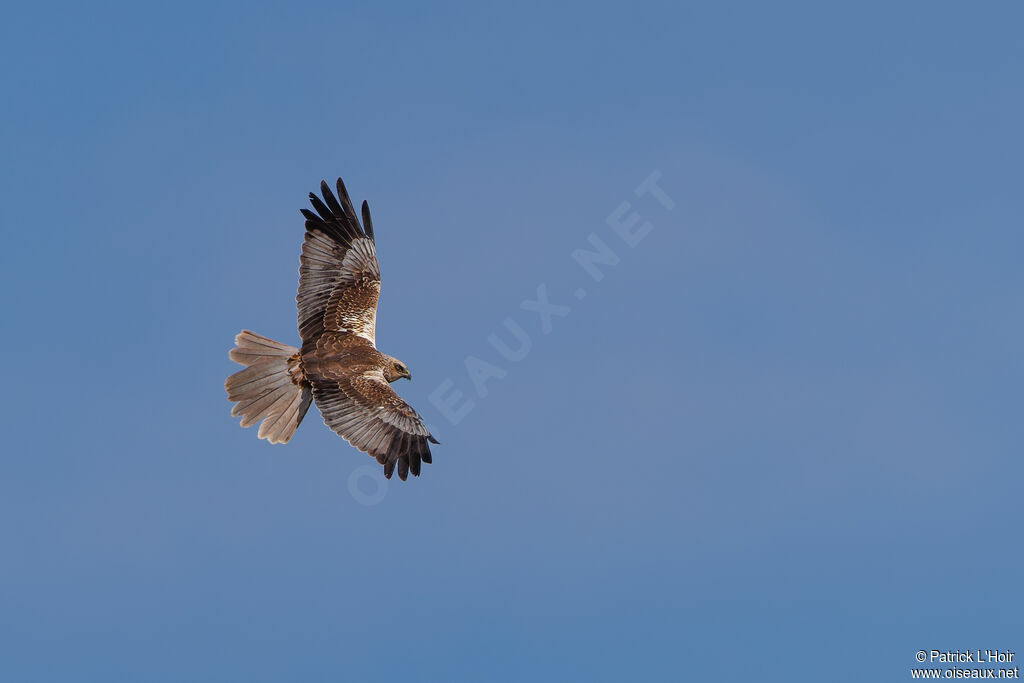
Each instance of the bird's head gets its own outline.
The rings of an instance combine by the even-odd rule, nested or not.
[[[401,378],[405,378],[411,380],[411,374],[407,366],[399,360],[389,356],[384,369],[384,374],[385,378],[389,383],[397,380]]]

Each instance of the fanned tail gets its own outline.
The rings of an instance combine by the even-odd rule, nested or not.
[[[241,427],[248,427],[262,420],[257,437],[266,439],[271,443],[287,443],[302,420],[311,403],[312,393],[302,371],[297,348],[271,340],[244,329],[235,339],[236,347],[230,350],[228,358],[246,367],[227,378],[225,385],[229,400],[236,403],[231,412],[232,416],[241,416]]]

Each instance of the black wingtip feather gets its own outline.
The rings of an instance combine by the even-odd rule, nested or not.
[[[340,219],[346,218],[344,211],[331,191],[326,181],[322,180],[321,183],[321,192],[324,200],[332,212],[335,218]]]
[[[333,213],[314,193],[310,193],[309,198],[311,203],[324,222],[334,221],[335,217]]]
[[[339,177],[337,181],[337,187],[341,204],[344,208],[347,217],[351,218],[353,223],[359,228],[359,222],[349,195],[342,179]]]
[[[374,240],[373,226],[368,204],[367,200],[363,200],[361,207],[361,211],[363,220],[363,225],[366,235],[372,240]]]

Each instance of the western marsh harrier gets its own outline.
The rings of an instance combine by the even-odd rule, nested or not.
[[[325,424],[356,448],[376,458],[389,479],[397,467],[399,479],[420,475],[421,463],[431,463],[429,442],[438,443],[426,428],[421,418],[389,385],[401,377],[412,379],[406,364],[377,350],[375,344],[375,318],[381,282],[368,203],[361,204],[362,225],[341,179],[337,179],[337,199],[325,181],[321,183],[322,199],[311,192],[309,196],[315,212],[303,208],[305,237],[300,258],[300,275],[297,299],[301,350],[244,330],[237,335],[228,357],[246,368],[230,376],[225,383],[229,399],[235,403],[231,415],[240,416],[242,428],[262,421],[257,434],[272,443],[288,443],[313,400],[322,414]]]

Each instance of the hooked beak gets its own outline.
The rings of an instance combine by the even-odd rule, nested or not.
[[[407,371],[404,376],[407,380],[411,381],[411,372]]]

